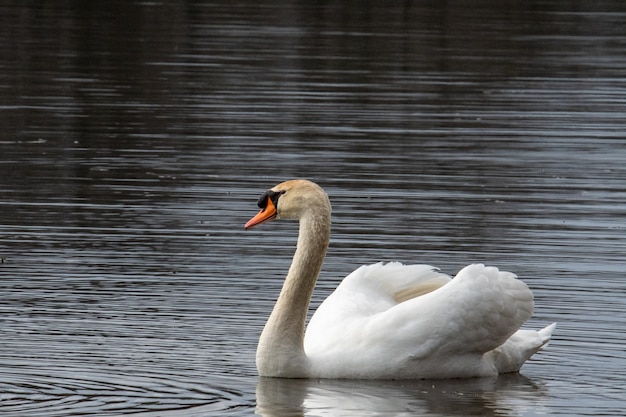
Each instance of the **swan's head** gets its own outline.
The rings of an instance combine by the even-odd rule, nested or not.
[[[330,215],[330,203],[327,195],[319,185],[307,180],[291,180],[279,184],[264,193],[258,200],[258,205],[261,209],[259,213],[249,220],[245,225],[245,229],[251,228],[261,223],[275,219],[286,219],[299,220],[308,214],[323,215]]]

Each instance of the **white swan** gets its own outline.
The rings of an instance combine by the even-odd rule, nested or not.
[[[293,260],[278,299],[261,335],[257,350],[256,363],[260,376],[300,378],[409,379],[476,377],[517,371],[529,357],[547,344],[556,324],[551,325],[539,331],[518,329],[533,313],[533,296],[528,287],[513,274],[479,264],[464,267],[453,280],[429,265],[375,264],[361,267],[350,274],[320,306],[311,319],[305,334],[305,324],[309,302],[329,244],[331,219],[331,206],[325,191],[315,183],[305,180],[292,180],[281,183],[263,194],[258,203],[261,211],[245,224],[247,229],[274,218],[300,220],[299,235]]]

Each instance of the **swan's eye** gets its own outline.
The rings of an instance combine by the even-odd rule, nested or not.
[[[283,194],[286,192],[284,190],[278,191],[268,190],[260,197],[257,204],[259,208],[264,209],[266,208],[268,199],[272,199],[271,200],[276,208],[278,203],[278,198]]]

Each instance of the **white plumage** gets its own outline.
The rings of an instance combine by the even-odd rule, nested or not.
[[[453,279],[426,265],[406,265],[391,263],[363,266],[349,275],[315,312],[306,330],[304,346],[311,363],[313,375],[340,378],[413,378],[417,376],[422,378],[483,376],[518,370],[524,361],[548,340],[533,331],[518,333],[516,342],[501,348],[502,353],[485,354],[503,345],[533,313],[532,294],[526,285],[512,274],[479,264],[467,266]],[[432,291],[401,302],[396,299],[396,295],[408,290],[421,288]],[[503,362],[504,355],[519,358],[518,363]]]
[[[310,181],[292,180],[278,185],[264,195],[259,202],[262,211],[247,223],[246,228],[277,217],[300,220],[300,231],[296,253],[281,293],[260,339],[257,354],[257,366],[262,376],[375,379],[451,378],[485,376],[517,371],[530,356],[548,343],[555,323],[540,331],[518,329],[533,314],[533,296],[528,287],[513,274],[479,264],[470,265],[462,269],[453,280],[430,265],[376,264],[360,267],[345,278],[337,288],[320,306],[311,319],[304,335],[304,329],[307,307],[328,245],[330,230],[330,204],[326,195],[320,187]]]

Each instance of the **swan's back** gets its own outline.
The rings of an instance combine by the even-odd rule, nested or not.
[[[451,278],[447,275],[440,273],[438,269],[428,265],[404,265],[400,263],[395,262],[386,264],[380,263],[363,266],[357,269],[345,278],[331,295],[319,308],[315,315],[329,318],[334,321],[337,316],[349,316],[366,317],[386,311],[400,302],[432,291],[448,283]],[[327,309],[331,311],[323,313]]]
[[[498,366],[487,353],[503,345],[533,313],[533,297],[528,287],[513,274],[479,264],[464,267],[453,280],[429,265],[404,265],[392,263],[369,265],[358,269],[348,276],[319,308],[310,321],[305,338],[305,348],[314,373],[346,378],[398,378],[455,377],[489,375],[499,372]]]

